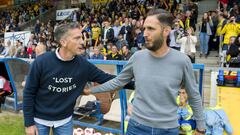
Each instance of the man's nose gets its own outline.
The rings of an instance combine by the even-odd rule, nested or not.
[[[143,34],[144,37],[148,37],[149,36],[149,32],[148,32],[145,30]]]
[[[82,39],[80,39],[79,43],[82,44],[84,44],[84,40]]]

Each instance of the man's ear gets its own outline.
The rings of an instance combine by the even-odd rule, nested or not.
[[[60,42],[61,46],[66,47],[66,40],[62,39],[60,39]]]
[[[166,37],[170,34],[171,30],[171,28],[172,27],[168,26],[164,28],[163,33],[165,37],[166,35]]]

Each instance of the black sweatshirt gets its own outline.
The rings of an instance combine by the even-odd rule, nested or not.
[[[25,123],[26,127],[34,125],[34,117],[46,120],[61,120],[71,116],[73,113],[74,106],[77,98],[82,93],[85,86],[88,81],[93,82],[103,83],[115,77],[116,76],[105,73],[89,62],[80,56],[76,56],[73,60],[69,61],[63,61],[57,58],[56,54],[53,52],[49,52],[40,56],[32,63],[31,68],[29,72],[24,91],[23,100],[23,108]]]

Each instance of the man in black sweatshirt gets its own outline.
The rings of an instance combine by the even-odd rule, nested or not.
[[[72,23],[70,24],[65,24],[61,25],[57,28],[54,36],[56,41],[60,44],[60,48],[59,48],[54,52],[48,52],[41,55],[32,63],[31,68],[29,72],[26,84],[24,91],[23,100],[23,110],[24,114],[25,130],[27,135],[33,135],[37,134],[44,135],[48,135],[50,128],[53,128],[54,135],[57,134],[69,135],[73,133],[72,116],[73,112],[75,103],[77,98],[82,92],[85,86],[88,81],[94,82],[103,83],[115,77],[114,76],[106,73],[99,69],[95,66],[87,61],[86,59],[79,56],[81,52],[83,41],[81,31],[77,25]]]

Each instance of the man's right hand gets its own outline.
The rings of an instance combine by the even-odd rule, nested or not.
[[[26,135],[38,135],[38,131],[36,126],[34,124],[33,126],[25,127],[25,129]]]

